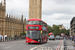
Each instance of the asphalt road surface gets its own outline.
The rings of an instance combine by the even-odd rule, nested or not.
[[[0,42],[0,50],[56,50],[57,47],[61,41],[62,40],[54,40],[56,41],[52,40],[48,40],[48,42],[47,43],[39,44],[29,44],[25,43],[25,40],[18,40],[20,41],[16,41],[6,42]]]
[[[74,43],[73,44],[70,40],[66,40],[66,42],[67,46],[66,44],[67,50],[75,50]]]

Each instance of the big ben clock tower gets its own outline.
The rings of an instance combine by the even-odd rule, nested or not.
[[[42,0],[29,0],[29,19],[35,18],[40,19],[41,19],[42,7]]]

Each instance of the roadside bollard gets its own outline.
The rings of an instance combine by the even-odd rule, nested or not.
[[[11,40],[9,36],[10,42]]]
[[[12,37],[12,40],[14,40],[14,37]]]
[[[10,42],[10,38],[9,36],[9,40]]]
[[[7,38],[9,42],[9,37],[7,37]]]
[[[10,40],[11,42],[11,38],[10,36]]]
[[[11,37],[11,41],[13,41],[13,37]]]
[[[11,36],[11,40],[12,42],[12,38]]]

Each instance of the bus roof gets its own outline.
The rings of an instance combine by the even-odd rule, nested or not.
[[[41,21],[45,23],[45,22],[40,19],[32,18],[34,19],[29,19],[26,21]],[[46,22],[46,24],[47,24],[47,23]]]
[[[37,19],[33,18],[35,19],[28,19],[28,21],[41,21],[41,19]]]

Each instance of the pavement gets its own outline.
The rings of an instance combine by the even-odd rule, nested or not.
[[[70,40],[66,40],[67,48],[67,50],[75,50],[74,43],[74,42]]]
[[[47,43],[39,44],[29,44],[25,43],[25,40],[18,40],[20,41],[16,41],[4,42],[0,43],[0,50],[57,50],[61,49],[57,46],[60,46],[63,40],[54,40],[56,41],[52,40],[48,40],[48,42]]]

